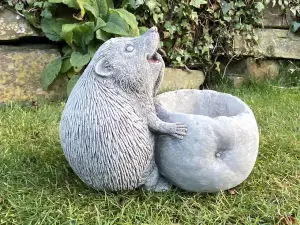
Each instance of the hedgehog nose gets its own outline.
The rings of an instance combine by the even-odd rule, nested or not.
[[[158,32],[158,30],[156,26],[154,26],[150,28],[150,31],[153,32]]]

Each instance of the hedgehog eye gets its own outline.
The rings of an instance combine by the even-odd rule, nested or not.
[[[134,49],[133,45],[127,45],[125,49],[126,52],[132,52]]]

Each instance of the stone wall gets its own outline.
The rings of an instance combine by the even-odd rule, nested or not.
[[[0,52],[1,56],[0,65],[0,103],[4,102],[13,101],[36,100],[40,97],[53,100],[56,99],[61,99],[66,97],[66,92],[64,87],[67,82],[65,79],[60,79],[46,92],[41,89],[41,81],[40,76],[42,71],[49,62],[55,58],[60,56],[60,51],[56,46],[51,43],[47,44],[40,44],[45,40],[39,31],[30,26],[25,19],[11,11],[6,9],[0,11]]]
[[[263,12],[263,26],[254,30],[258,38],[257,45],[250,49],[245,48],[246,39],[242,36],[236,36],[234,40],[234,49],[237,54],[245,57],[240,60],[232,62],[228,68],[227,73],[233,80],[235,85],[239,86],[242,80],[244,80],[250,77],[253,78],[270,77],[272,78],[278,75],[279,71],[279,66],[277,60],[281,59],[286,60],[300,60],[300,36],[295,34],[289,30],[292,20],[290,10],[285,12],[278,7],[268,7]]]
[[[63,77],[57,80],[50,88],[48,92],[41,90],[41,73],[48,63],[55,58],[60,56],[60,49],[52,43],[45,44],[45,38],[40,31],[35,29],[28,24],[26,20],[19,15],[9,10],[5,9],[0,11],[0,52],[1,56],[0,65],[0,103],[11,101],[36,100],[39,98],[46,98],[52,100],[66,98],[66,89],[67,79]],[[242,36],[235,37],[234,46],[236,53],[243,55],[243,59],[238,61],[234,61],[227,67],[227,75],[237,78],[233,81],[238,84],[246,76],[258,77],[265,76],[276,76],[279,70],[278,65],[273,58],[296,59],[300,59],[300,37],[289,31],[289,24],[291,20],[289,12],[284,12],[278,8],[269,8],[264,11],[263,28],[257,28],[255,31],[258,37],[258,44],[250,52],[245,49],[244,40]],[[204,76],[202,72],[197,70],[189,71],[185,71],[167,68],[165,73],[165,77],[160,91],[165,91],[184,88],[198,88],[204,82]],[[265,59],[258,62],[252,56],[259,55]]]
[[[0,65],[0,103],[12,101],[22,101],[26,100],[35,101],[42,97],[51,100],[66,99],[66,87],[68,80],[64,77],[59,78],[49,89],[49,91],[43,91],[41,87],[41,73],[48,63],[52,60],[61,55],[59,48],[52,43],[47,44],[43,43],[46,39],[42,37],[42,33],[29,25],[26,20],[19,15],[9,10],[5,9],[0,11],[0,52],[1,56]],[[160,91],[165,91],[184,88],[198,88],[204,82],[204,74],[200,71],[185,71],[166,68],[165,77]]]
[[[288,10],[285,12],[278,7],[268,7],[263,11],[263,15],[262,28],[255,29],[255,33],[258,38],[258,44],[254,48],[249,50],[245,48],[245,38],[242,36],[236,36],[234,43],[234,48],[236,52],[246,56],[253,55],[269,58],[300,59],[300,36],[295,34],[289,30],[292,20],[290,12]]]

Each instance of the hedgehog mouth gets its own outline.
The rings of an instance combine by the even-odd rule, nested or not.
[[[160,62],[159,58],[159,54],[156,52],[152,55],[148,55],[147,58],[148,62],[153,63],[159,63]]]

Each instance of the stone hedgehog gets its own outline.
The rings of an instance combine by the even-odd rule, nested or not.
[[[163,76],[165,66],[162,58],[157,52],[159,44],[159,35],[156,27],[152,27],[145,34],[135,38],[114,38],[107,41],[98,49],[91,61],[74,87],[65,106],[60,123],[60,140],[66,158],[71,167],[83,182],[95,189],[111,191],[129,190],[141,187],[148,190],[159,191],[167,190],[170,185],[159,173],[154,157],[154,132],[171,135],[178,138],[182,138],[186,135],[187,129],[183,123],[167,123],[160,120],[156,114],[153,98],[157,92]]]

